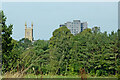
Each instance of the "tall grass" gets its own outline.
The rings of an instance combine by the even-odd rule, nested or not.
[[[3,78],[23,78],[24,75],[18,72],[14,73],[15,74],[9,72],[5,73],[2,77]]]

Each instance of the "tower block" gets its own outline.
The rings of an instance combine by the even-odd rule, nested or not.
[[[27,24],[25,22],[25,40],[27,38],[31,41],[33,41],[33,24],[32,22],[31,27],[27,27]]]

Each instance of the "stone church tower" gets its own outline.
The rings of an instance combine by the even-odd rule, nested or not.
[[[28,25],[25,23],[25,40],[27,38],[32,41],[33,41],[33,23],[31,24],[31,28],[26,26]]]

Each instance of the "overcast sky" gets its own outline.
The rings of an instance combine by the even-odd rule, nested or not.
[[[13,24],[13,33],[12,37],[17,40],[18,40],[24,37],[25,22],[27,22],[27,24],[30,28],[31,24],[31,22],[33,22],[34,28],[34,30],[33,35],[35,40],[40,39],[49,40],[50,37],[52,37],[52,33],[55,29],[59,28],[59,24],[60,24],[64,23],[68,21],[72,21],[76,19],[79,20],[77,19],[81,20],[81,22],[87,21],[88,23],[89,28],[93,28],[91,27],[96,26],[100,27],[102,32],[106,31],[109,33],[112,31],[117,31],[118,27],[118,3],[116,2],[3,2],[2,4],[2,8],[7,18],[7,24]]]

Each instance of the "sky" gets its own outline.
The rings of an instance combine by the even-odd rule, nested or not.
[[[120,0],[2,0],[2,2],[118,2]]]
[[[13,36],[12,34],[13,39],[18,40],[22,38],[24,38],[25,32],[25,21],[27,24],[27,26],[31,27],[31,23],[33,22],[33,36],[35,40],[41,39],[42,40],[48,40],[52,37],[52,33],[54,30],[59,28],[59,25],[64,23],[68,21],[72,21],[78,19],[76,20],[81,20],[81,22],[83,22],[87,21],[88,23],[88,27],[91,28],[95,26],[96,26],[100,27],[101,31],[102,32],[106,31],[109,33],[112,31],[117,31],[118,27],[118,3],[116,2],[3,2],[2,5],[2,9],[7,18],[6,24],[9,25],[9,24],[13,24]]]

